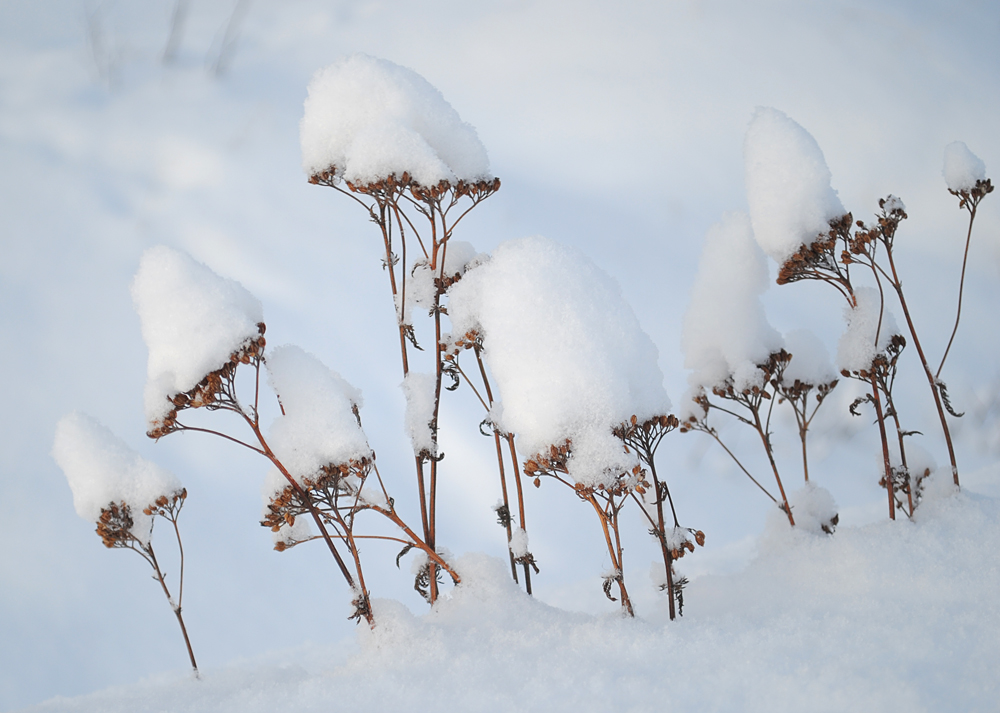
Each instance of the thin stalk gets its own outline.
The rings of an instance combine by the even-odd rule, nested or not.
[[[935,374],[935,379],[939,378],[958,329],[961,313],[964,288],[964,283],[972,231],[978,205],[978,201],[969,206],[970,217],[966,243],[963,258],[955,324],[948,343],[943,355],[939,366]]]
[[[519,470],[518,461],[514,444],[514,436],[511,434],[506,434],[506,438],[511,456],[514,472],[518,502],[520,528],[526,532],[525,510],[521,479]],[[531,573],[528,563],[523,563],[523,569],[526,585],[526,592],[530,595],[532,594],[531,579]]]
[[[166,584],[164,576],[159,566],[154,552],[151,543],[143,547],[148,553],[150,561],[156,574],[155,579],[159,582],[170,605],[178,621],[186,646],[191,664],[196,677],[198,676],[198,668],[192,647],[181,612],[181,608],[179,603],[175,603]]]
[[[879,429],[883,454],[885,477],[888,494],[888,506],[890,519],[895,519],[895,497],[892,476],[892,470],[883,413],[879,395],[879,391],[874,373],[872,371],[870,378],[872,389],[873,402],[876,412],[877,421]]]

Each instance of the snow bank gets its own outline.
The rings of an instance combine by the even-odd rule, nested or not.
[[[770,528],[759,544],[760,554],[743,573],[694,579],[685,590],[684,618],[669,623],[664,611],[639,613],[646,619],[628,620],[617,614],[600,617],[563,611],[528,596],[511,581],[508,564],[476,553],[456,562],[464,583],[426,615],[415,616],[399,602],[377,599],[372,602],[378,625],[374,631],[358,626],[358,644],[349,656],[336,644],[321,650],[308,646],[270,666],[242,664],[222,671],[203,668],[200,682],[180,673],[72,699],[58,698],[31,709],[35,713],[77,712],[188,711],[255,713],[274,710],[327,711],[331,707],[358,712],[414,709],[414,701],[436,700],[446,691],[449,708],[487,713],[520,709],[553,711],[666,710],[767,712],[994,710],[1000,689],[995,666],[1000,654],[1000,608],[994,604],[1000,583],[1000,568],[992,565],[1000,543],[1000,502],[963,492],[931,502],[918,510],[916,520],[883,521],[861,528],[841,527],[833,537],[784,526]]]
[[[57,425],[52,455],[66,476],[73,494],[74,507],[81,518],[96,523],[100,518],[101,510],[111,504],[125,502],[130,508],[134,524],[132,530],[133,535],[147,545],[152,523],[151,516],[144,515],[142,511],[162,496],[170,498],[184,488],[172,473],[145,459],[131,449],[112,432],[93,418],[83,413],[76,412],[63,417]]]
[[[486,151],[472,126],[464,122],[436,88],[415,72],[388,61],[355,53],[315,73],[310,83],[300,130],[303,167],[308,176],[334,169],[337,176],[353,183],[366,184],[406,172],[418,183],[429,187],[440,182],[492,180]]]
[[[670,404],[663,387],[657,349],[641,329],[632,310],[623,299],[617,283],[581,253],[539,236],[501,243],[488,261],[469,271],[450,291],[449,312],[456,335],[477,328],[483,336],[484,355],[494,377],[501,404],[492,414],[500,428],[517,434],[521,451],[528,456],[571,439],[574,453],[568,468],[578,483],[595,484],[605,482],[605,469],[624,471],[634,464],[634,455],[626,456],[620,442],[611,435],[611,429],[634,415],[641,421],[668,411]]]
[[[768,323],[760,297],[769,288],[768,271],[765,257],[755,242],[749,217],[745,213],[733,212],[724,216],[721,222],[711,227],[707,233],[683,326],[681,346],[684,356],[684,367],[693,370],[688,379],[691,386],[711,389],[735,375],[735,388],[740,391],[755,384],[760,385],[760,373],[756,366],[767,361],[769,355],[784,347],[781,335]]]
[[[744,143],[745,175],[747,195],[754,232],[760,245],[771,258],[782,264],[804,244],[811,244],[818,235],[829,231],[829,221],[847,213],[831,184],[831,174],[818,143],[803,127],[776,109],[759,107],[753,116]]]
[[[258,325],[263,319],[261,303],[237,282],[221,277],[186,254],[164,246],[157,246],[145,251],[131,287],[133,302],[141,322],[142,333],[149,352],[147,385],[145,391],[145,413],[150,425],[163,419],[172,407],[168,400],[171,396],[191,390],[209,373],[222,367],[241,346],[259,336]]]
[[[945,148],[943,174],[949,189],[955,192],[969,191],[975,187],[977,181],[986,180],[985,164],[981,159],[971,152],[965,143],[961,141],[949,143]]]
[[[268,441],[276,456],[299,482],[318,473],[323,466],[342,464],[371,455],[371,450],[352,409],[362,404],[361,393],[315,357],[296,346],[286,345],[273,350],[266,360],[269,384],[278,395],[284,414],[276,419],[269,432]]]
[[[862,287],[855,290],[856,307],[846,306],[844,315],[847,322],[847,328],[839,340],[837,361],[839,369],[851,372],[869,369],[876,356],[888,346],[893,336],[900,333],[891,313],[883,307],[877,289],[868,287]]]

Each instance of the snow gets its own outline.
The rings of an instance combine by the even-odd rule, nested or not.
[[[148,249],[143,255],[131,288],[133,303],[141,321],[143,337],[149,351],[145,397],[145,414],[150,426],[164,418],[172,407],[168,398],[193,388],[208,374],[224,366],[231,355],[247,342],[259,336],[258,324],[264,320],[261,303],[236,281],[221,277],[183,252],[162,245]]]
[[[657,349],[641,327],[614,280],[578,251],[539,236],[503,242],[486,262],[469,271],[450,289],[449,312],[456,335],[475,329],[482,334],[485,359],[494,377],[502,408],[493,408],[498,427],[516,434],[522,454],[532,455],[571,439],[573,454],[567,467],[576,482],[594,485],[605,482],[609,472],[629,470],[636,462],[634,455],[626,455],[610,430],[635,415],[641,421],[669,411],[670,404],[663,386]]]
[[[269,431],[268,442],[275,454],[288,471],[301,484],[303,479],[316,475],[323,466],[344,464],[372,455],[365,436],[352,410],[362,405],[361,393],[314,356],[294,345],[286,345],[273,350],[267,357],[268,382],[277,395],[284,413],[276,419]]]
[[[52,452],[53,457],[66,476],[73,494],[73,501],[77,514],[85,520],[96,523],[101,515],[101,511],[111,503],[126,503],[130,508],[134,524],[131,531],[140,542],[147,544],[152,525],[152,517],[143,513],[143,509],[153,504],[162,496],[171,498],[184,488],[174,474],[143,458],[130,448],[109,429],[90,416],[79,412],[75,412],[62,417],[57,424]]]
[[[764,251],[781,265],[803,245],[811,244],[817,236],[829,230],[829,221],[846,213],[836,192],[831,186],[831,174],[819,145],[810,133],[782,112],[774,108],[760,107],[755,111],[746,135],[744,146],[746,192],[755,236]]]
[[[406,431],[409,436],[415,455],[424,452],[432,455],[436,454],[437,448],[430,425],[434,413],[436,380],[433,374],[410,371],[401,385],[406,400],[405,423]]]
[[[972,190],[978,182],[986,179],[985,163],[971,151],[963,141],[956,141],[947,145],[944,150],[944,162],[943,173],[948,189],[957,193]]]
[[[526,595],[510,580],[508,564],[481,554],[464,555],[456,563],[464,583],[428,613],[417,617],[397,601],[376,598],[372,603],[378,624],[374,631],[359,626],[354,646],[313,645],[220,669],[203,668],[201,681],[173,673],[75,698],[56,698],[29,709],[32,713],[158,711],[322,711],[332,706],[354,711],[412,710],[415,701],[430,700],[447,691],[448,705],[456,710],[489,712],[519,709],[562,711],[651,710],[797,711],[993,710],[1000,687],[994,668],[1000,653],[1000,608],[990,605],[1000,584],[1000,569],[990,565],[1000,544],[1000,502],[965,492],[927,501],[914,520],[885,521],[862,527],[840,527],[833,536],[785,526],[769,527],[758,541],[758,555],[745,570],[732,575],[704,576],[686,586],[684,617],[670,623],[662,610],[649,611],[632,621],[617,615],[596,616],[559,610]]]
[[[769,286],[766,258],[755,242],[749,216],[741,212],[730,212],[708,230],[684,321],[681,344],[685,367],[692,370],[689,379],[690,386],[710,389],[734,377],[734,388],[740,391],[758,382],[761,374],[755,366],[766,362],[770,354],[779,351],[784,345],[781,335],[769,324],[760,298]]]
[[[827,384],[840,377],[834,370],[828,352],[824,344],[811,330],[797,329],[789,332],[784,336],[786,350],[793,356],[785,369],[782,378],[784,383],[791,385],[798,381],[804,384],[818,385]]]
[[[509,543],[509,549],[516,559],[529,554],[529,543],[528,536],[525,530],[519,527],[514,527],[511,532],[511,537]]]
[[[838,342],[837,364],[839,369],[851,372],[868,370],[876,356],[888,346],[893,336],[900,334],[891,312],[883,308],[879,293],[874,287],[860,287],[855,290],[856,307],[846,306],[843,314],[848,326]]]
[[[317,72],[310,83],[300,128],[303,167],[309,177],[333,169],[338,177],[356,184],[367,184],[395,175],[400,177],[405,173],[424,187],[446,182],[492,180],[487,154],[473,127],[464,122],[436,88],[415,72],[388,61],[363,54],[352,54]]]
[[[411,309],[415,306],[429,310],[433,307],[436,288],[433,280],[439,276],[451,277],[464,273],[468,265],[476,260],[480,255],[472,244],[464,241],[448,239],[442,252],[444,259],[443,270],[439,264],[436,270],[431,270],[429,259],[420,259],[409,268],[405,283],[405,295],[406,305],[402,315],[403,323],[411,324]],[[397,310],[403,297],[402,291],[396,296]]]

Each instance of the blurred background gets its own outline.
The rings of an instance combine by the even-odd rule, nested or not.
[[[264,304],[269,345],[296,342],[364,391],[364,426],[397,502],[417,522],[411,453],[402,426],[401,372],[379,236],[358,205],[328,189],[309,185],[300,167],[297,127],[311,74],[346,53],[365,52],[408,66],[437,87],[485,143],[503,188],[465,220],[456,236],[487,252],[506,239],[538,233],[577,247],[614,277],[659,349],[667,389],[676,404],[687,387],[679,331],[706,229],[728,210],[745,209],[741,141],[755,106],[775,106],[803,125],[822,146],[844,206],[869,220],[881,196],[898,194],[910,213],[897,238],[900,268],[925,349],[938,360],[953,324],[967,219],[941,178],[943,146],[960,139],[992,169],[1000,164],[1000,4],[994,0],[813,2],[518,0],[401,2],[353,0],[169,0],[127,1],[7,0],[0,5],[0,374],[5,404],[0,413],[0,709],[21,707],[58,695],[76,695],[187,666],[177,625],[139,556],[104,549],[90,524],[76,517],[66,480],[49,455],[56,421],[73,409],[91,413],[142,454],[177,473],[190,493],[181,521],[187,555],[184,613],[199,662],[206,669],[297,647],[353,647],[348,592],[323,547],[314,544],[277,554],[259,521],[265,463],[219,439],[188,433],[149,442],[141,410],[146,354],[128,290],[142,251],[160,243],[180,248],[251,290]],[[944,376],[963,419],[955,423],[963,482],[971,491],[1000,495],[1000,377],[997,322],[1000,295],[1000,198],[982,203],[971,249],[962,324]],[[679,564],[687,576],[734,571],[749,559],[772,506],[707,436],[671,434],[660,453],[683,523],[706,532],[707,546]],[[505,537],[490,508],[499,496],[491,440],[478,435],[479,413],[471,393],[461,391],[444,402],[438,540],[454,554],[475,550],[505,558]],[[614,614],[599,585],[607,561],[597,520],[571,493],[550,482],[527,491],[529,535],[542,572],[534,580],[536,596],[562,608]],[[813,425],[811,478],[833,492],[845,527],[885,517],[885,494],[878,486],[878,449],[870,414],[852,419],[846,409],[858,392],[842,383]],[[819,284],[773,286],[764,299],[776,329],[814,329],[833,354],[843,323],[839,298]],[[926,433],[920,444],[947,463],[926,383],[911,348],[904,354],[900,389],[904,426]],[[662,616],[662,601],[647,576],[658,553],[635,514],[629,516],[625,560],[639,616]],[[365,556],[370,590],[423,612],[405,559],[397,572],[394,547],[371,546]],[[774,440],[788,484],[802,482],[791,412],[777,416]],[[754,434],[718,422],[723,437],[763,479],[766,465]]]

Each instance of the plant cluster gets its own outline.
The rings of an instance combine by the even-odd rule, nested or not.
[[[484,257],[453,236],[468,214],[500,189],[474,133],[421,77],[372,58],[352,57],[318,75],[302,127],[308,182],[333,189],[360,206],[381,237],[381,264],[394,305],[419,525],[406,523],[389,488],[399,489],[399,477],[383,478],[362,426],[359,392],[317,359],[292,345],[268,350],[259,302],[237,284],[224,280],[183,254],[157,247],[145,255],[132,290],[150,349],[150,381],[147,390],[148,437],[155,439],[186,431],[207,433],[249,449],[269,461],[271,472],[261,525],[273,532],[277,551],[322,539],[352,593],[353,619],[377,626],[358,543],[368,538],[400,544],[396,562],[412,550],[420,554],[413,587],[433,606],[446,574],[456,586],[462,579],[437,536],[438,504],[444,454],[439,447],[440,408],[446,393],[467,387],[483,408],[478,430],[493,441],[501,499],[493,509],[506,538],[511,576],[532,593],[532,576],[542,571],[529,546],[523,483],[560,482],[597,515],[610,564],[602,576],[604,593],[632,617],[622,542],[622,512],[632,506],[663,556],[665,594],[671,620],[683,612],[686,579],[676,571],[676,562],[705,543],[705,532],[683,525],[664,472],[657,469],[656,453],[669,433],[698,431],[710,435],[796,527],[796,513],[780,474],[771,438],[775,404],[788,403],[797,424],[804,480],[809,485],[807,434],[819,408],[840,381],[823,371],[792,371],[793,355],[770,333],[740,352],[712,342],[723,366],[693,382],[692,395],[677,416],[669,411],[654,348],[603,273],[583,258],[543,240],[515,241]],[[940,376],[960,320],[964,265],[954,331],[937,369],[932,371],[913,326],[894,258],[896,233],[906,214],[901,200],[889,195],[871,226],[844,212],[827,219],[827,229],[802,237],[794,249],[780,246],[779,284],[815,279],[833,286],[848,304],[848,355],[840,358],[840,376],[864,382],[868,392],[849,407],[873,406],[880,435],[890,516],[915,513],[926,472],[912,472],[907,464],[905,431],[893,395],[900,355],[908,343],[885,312],[886,285],[897,295],[936,403],[956,485],[958,471],[945,411],[956,417]],[[133,503],[99,491],[98,533],[107,546],[134,549],[151,564],[180,624],[195,667],[180,608],[171,597],[149,541],[153,517],[171,522],[181,546],[177,518],[188,491],[174,488],[139,505],[150,529],[137,535]],[[713,412],[727,416],[755,431],[775,480],[777,495],[772,494],[724,443],[709,417]],[[394,132],[360,122],[359,135],[324,132],[324,121],[356,126],[338,117],[357,84],[343,81],[345,74],[371,81],[372,94],[351,95],[367,107],[398,104]],[[969,238],[979,203],[993,186],[983,177],[952,189],[970,215]],[[198,409],[233,413],[241,431],[196,425],[186,415]],[[266,433],[261,422],[262,366],[282,414]],[[590,306],[559,305],[547,316],[546,295],[593,295]],[[580,363],[580,374],[564,378],[560,348]],[[609,373],[609,357],[630,363],[624,376]],[[606,377],[609,384],[581,397],[578,387]],[[749,240],[749,219],[738,218],[733,236]],[[817,525],[829,534],[838,523],[832,510]],[[876,290],[858,283],[858,271],[874,280]],[[458,149],[440,138],[456,131]],[[374,515],[375,528],[361,527],[365,514]],[[421,311],[429,328],[414,326]]]

